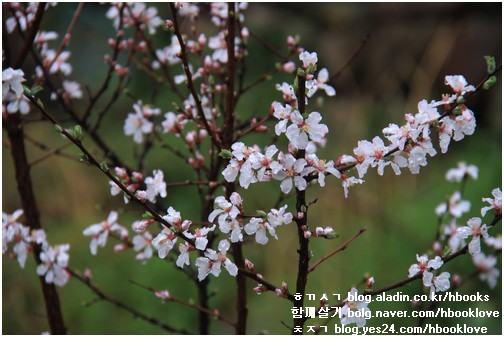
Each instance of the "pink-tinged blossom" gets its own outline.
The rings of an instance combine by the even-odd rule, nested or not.
[[[446,116],[441,119],[441,120],[439,124],[436,128],[439,134],[439,143],[441,150],[442,153],[446,153],[448,149],[448,147],[452,138],[453,132],[455,128],[455,121],[450,117],[452,116]]]
[[[166,184],[164,180],[164,173],[160,170],[153,170],[153,177],[147,177],[145,180],[146,188],[147,186],[146,192],[148,200],[152,202],[155,202],[158,195],[162,198],[165,198],[167,194],[166,191]]]
[[[266,219],[261,218],[257,218],[253,217],[255,218],[251,218],[248,224],[244,226],[244,231],[249,235],[255,235],[255,239],[257,243],[264,245],[268,242],[268,238],[266,232],[271,236],[278,240],[278,238],[276,234],[275,229]]]
[[[345,299],[345,305],[341,309],[340,316],[342,325],[347,325],[355,323],[358,327],[362,327],[366,325],[366,317],[369,317],[370,313],[370,309],[368,307],[369,302],[365,301],[358,301]],[[349,293],[352,297],[354,299],[358,298],[358,292],[356,288],[352,288]],[[352,315],[350,315],[349,312],[356,312]]]
[[[361,179],[356,178],[352,176],[351,177],[347,177],[347,176],[343,174],[341,175],[342,181],[342,185],[344,189],[344,192],[345,198],[348,198],[348,189],[353,186],[357,184],[363,184],[365,181]]]
[[[307,98],[311,98],[318,90],[319,89],[324,90],[328,96],[332,96],[336,95],[336,93],[335,89],[331,86],[326,83],[329,79],[329,74],[327,69],[323,67],[319,72],[317,76],[317,79],[309,80],[306,83],[306,88],[308,88]]]
[[[453,168],[448,170],[445,177],[447,181],[452,182],[461,182],[464,178],[465,177],[470,177],[475,180],[477,180],[478,176],[478,167],[474,165],[468,165],[464,162],[459,162],[457,168]]]
[[[311,112],[305,121],[299,111],[294,111],[291,115],[291,121],[293,124],[289,125],[286,130],[286,135],[292,145],[296,148],[301,149],[305,149],[308,144],[308,136],[313,141],[317,142],[322,141],[324,137],[328,132],[328,127],[324,124],[319,124],[322,119],[322,117],[319,112]]]
[[[286,224],[284,225],[291,223],[293,219],[293,215],[289,212],[285,213],[288,207],[289,206],[285,205],[284,206],[277,210],[278,209],[271,209],[269,213],[267,215],[267,219],[271,226],[276,227],[280,226]]]
[[[222,31],[217,35],[209,38],[208,44],[209,48],[213,49],[214,51],[212,55],[212,59],[215,61],[218,61],[222,63],[227,63],[228,59],[227,47],[226,38],[223,31],[222,33]]]
[[[418,253],[416,257],[418,262],[418,263],[411,265],[408,272],[409,277],[412,277],[420,273],[424,274],[430,270],[434,269],[435,270],[439,269],[443,264],[443,262],[440,256],[436,256],[435,258],[430,260],[428,259],[427,255],[425,255],[419,256]]]
[[[168,301],[172,299],[172,298],[168,290],[163,290],[159,291],[155,291],[155,296],[160,299],[164,302],[164,301]]]
[[[242,204],[241,198],[237,192],[233,192],[233,197],[230,202],[226,200],[226,198],[222,196],[217,197],[214,202],[214,211],[211,212],[207,220],[212,223],[218,215],[219,216],[218,220],[219,226],[224,225],[227,219],[235,219],[240,214],[241,210],[241,202]]]
[[[276,84],[275,87],[278,91],[282,92],[284,101],[287,102],[291,102],[296,100],[297,99],[294,88],[289,84],[285,82],[281,83],[283,84]]]
[[[499,278],[500,272],[496,267],[497,261],[496,257],[492,255],[486,256],[482,253],[477,254],[472,256],[474,263],[478,273],[478,275],[481,281],[486,281],[491,289],[494,289],[497,284],[498,276]]]
[[[240,171],[240,163],[235,158],[231,159],[229,163],[223,171],[222,174],[227,182],[234,182],[236,179]]]
[[[2,212],[2,232],[3,254],[5,254],[7,250],[7,244],[14,240],[16,233],[20,231],[20,227],[23,225],[17,220],[23,215],[23,209],[19,209],[10,214]]]
[[[275,126],[275,132],[278,136],[281,134],[286,132],[287,128],[288,121],[290,120],[292,111],[292,107],[289,105],[284,106],[278,102],[274,102],[272,106],[274,110],[273,115],[276,118],[280,120]]]
[[[219,229],[222,233],[227,234],[229,233],[229,237],[230,241],[234,243],[238,242],[243,241],[242,226],[241,228],[240,222],[239,222],[235,219],[229,219],[221,223],[219,223]]]
[[[178,10],[178,14],[183,17],[188,17],[193,21],[199,14],[199,8],[197,4],[189,2],[185,3],[182,3],[181,7]]]
[[[157,69],[160,65],[156,62],[159,62],[166,65],[173,65],[181,62],[180,54],[181,52],[181,48],[177,37],[174,34],[171,39],[171,44],[161,49],[156,50],[157,61],[153,64],[153,68]]]
[[[362,140],[358,142],[358,146],[354,149],[354,153],[356,156],[356,168],[361,179],[367,172],[369,166],[378,167],[378,171],[379,175],[383,175],[384,167],[390,164],[397,165],[397,164],[390,161],[385,161],[385,156],[388,152],[388,148],[384,146],[383,140],[379,137],[374,137],[372,143],[366,140]]]
[[[483,218],[489,210],[494,209],[494,215],[498,215],[502,213],[502,193],[500,189],[501,188],[496,188],[492,190],[492,194],[493,198],[482,198],[482,202],[487,202],[490,206],[486,206],[481,209],[481,214]]]
[[[475,117],[473,112],[466,107],[467,106],[461,105],[461,115],[457,116],[455,119],[454,131],[453,138],[455,141],[459,141],[463,139],[467,135],[471,135],[475,132],[476,122]]]
[[[475,91],[475,87],[471,85],[468,85],[468,84],[464,76],[460,75],[448,75],[446,76],[445,77],[445,84],[450,86],[455,93],[459,95],[464,95],[465,93]]]
[[[213,227],[199,228],[196,229],[194,234],[191,233],[187,231],[183,232],[184,236],[190,239],[195,239],[195,245],[196,249],[203,251],[205,250],[208,243],[207,235],[211,232],[215,230],[216,226],[215,225],[211,226]]]
[[[469,211],[471,205],[469,201],[463,200],[461,198],[461,193],[457,190],[450,198],[448,202],[445,202],[436,207],[435,211],[438,216],[442,216],[448,211],[452,216],[456,218],[460,218],[463,214]]]
[[[498,251],[501,251],[502,249],[502,239],[501,234],[499,234],[495,237],[492,237],[490,236],[486,238],[485,239],[485,244],[490,247]]]
[[[182,268],[186,265],[190,265],[190,260],[189,255],[190,251],[195,249],[186,242],[179,244],[179,256],[177,257],[176,264],[179,268]]]
[[[43,246],[40,256],[41,264],[37,266],[36,272],[40,276],[45,276],[45,282],[49,284],[53,283],[58,286],[63,287],[68,281],[70,276],[66,269],[69,259],[68,250],[71,247],[67,244],[52,247],[47,245]]]
[[[151,243],[154,248],[158,251],[158,258],[164,259],[172,249],[174,245],[177,240],[177,236],[172,230],[168,228],[163,226],[163,230],[153,239]]]
[[[83,231],[83,235],[92,237],[90,244],[90,250],[92,255],[96,255],[98,247],[105,247],[110,232],[116,232],[122,240],[129,235],[127,229],[116,223],[119,214],[115,211],[111,211],[108,216],[107,220],[101,222],[97,224],[94,224],[88,227]]]
[[[13,247],[13,251],[17,258],[17,260],[21,268],[24,268],[25,263],[28,255],[31,251],[31,247],[30,244],[31,240],[30,231],[29,227],[21,225],[14,226],[13,240],[15,243]]]
[[[311,53],[307,51],[304,51],[299,54],[299,59],[303,64],[303,68],[307,69],[313,66],[315,66],[318,61],[318,57],[316,52],[313,52]]]
[[[277,180],[282,181],[280,186],[283,193],[288,194],[291,190],[294,184],[297,189],[301,191],[306,189],[307,183],[305,179],[301,175],[306,165],[306,160],[302,158],[296,159],[290,154],[284,155],[281,151],[278,156],[278,161],[273,162],[270,166],[273,174],[273,178]]]
[[[144,138],[144,134],[150,134],[153,130],[153,123],[147,119],[146,120],[145,116],[137,111],[134,113],[129,113],[125,121],[124,128],[124,133],[128,136],[132,135],[135,143],[141,144]]]
[[[153,256],[152,243],[152,234],[148,231],[146,231],[141,234],[135,236],[132,240],[133,246],[133,251],[138,252],[136,256],[136,260],[140,261],[144,261],[149,259]]]
[[[303,175],[307,175],[313,172],[318,173],[318,182],[321,187],[325,187],[325,174],[328,173],[333,175],[338,178],[341,178],[341,173],[336,169],[332,160],[328,162],[324,160],[320,159],[313,153],[306,155],[305,160],[306,158],[307,165],[304,170]]]
[[[273,156],[279,151],[275,145],[269,145],[265,150],[265,155],[258,151],[253,153],[249,156],[249,160],[251,167],[255,172],[258,181],[262,182],[271,180],[270,164],[273,162]]]
[[[430,287],[430,290],[431,296],[436,292],[440,292],[447,291],[450,287],[450,273],[446,272],[444,272],[437,276],[434,276],[434,274],[429,272],[425,272],[422,279],[423,281],[424,286],[429,287]]]
[[[63,99],[67,102],[68,102],[73,99],[81,99],[83,96],[83,91],[81,90],[81,86],[79,82],[67,80],[63,81]]]
[[[406,141],[410,138],[410,134],[414,132],[409,123],[401,127],[395,124],[388,124],[390,125],[382,130],[384,135],[390,142],[392,147],[396,147],[400,150],[404,150],[405,144],[406,146]]]
[[[179,137],[179,133],[183,130],[184,125],[183,121],[185,118],[185,116],[181,114],[179,115],[174,114],[176,113],[171,112],[167,112],[165,115],[165,119],[161,124],[163,128],[163,133],[175,133]]]
[[[178,228],[183,231],[187,230],[189,227],[191,223],[187,220],[183,221],[182,220],[180,213],[170,206],[167,211],[167,215],[161,217],[171,225]]]
[[[469,244],[469,251],[472,256],[481,252],[480,238],[482,237],[485,239],[489,236],[487,231],[487,227],[485,224],[481,225],[483,221],[479,218],[475,217],[468,220],[467,224],[468,226],[461,227],[457,229],[457,235],[463,239],[465,239],[470,236],[472,236],[471,240]]]
[[[163,25],[164,21],[157,15],[157,7],[146,7],[145,2],[128,3],[128,8],[123,9],[123,16],[122,20],[124,27],[134,26],[139,23],[141,29],[146,29],[150,35],[155,34],[158,27]],[[116,29],[119,29],[120,15],[119,7],[125,5],[121,3],[114,3],[109,9],[106,14],[106,18],[113,20],[113,24]]]
[[[457,236],[457,231],[458,227],[456,223],[456,219],[452,218],[450,222],[444,229],[444,235],[448,237],[448,246],[452,252],[456,252],[457,251],[464,246],[464,241],[458,234]]]
[[[220,275],[221,270],[221,266],[224,266],[225,268],[231,276],[236,276],[238,272],[238,268],[236,266],[227,256],[227,252],[230,247],[230,243],[226,240],[220,240],[218,247],[218,252],[208,248],[205,252],[205,257],[201,257],[197,258],[195,263],[198,268],[198,279],[201,281],[206,278],[208,274],[212,274],[217,277]]]

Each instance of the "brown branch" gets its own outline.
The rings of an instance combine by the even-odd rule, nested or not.
[[[184,305],[202,312],[208,316],[216,319],[221,321],[226,324],[231,326],[235,326],[235,323],[224,317],[216,310],[211,310],[207,308],[201,306],[192,302],[186,301],[182,299],[175,297],[170,294],[168,298],[163,299],[168,302],[173,302]],[[146,286],[130,279],[129,282],[135,285],[145,289],[153,293],[157,293],[157,290],[149,286]]]
[[[296,287],[296,293],[304,295],[299,298],[294,300],[294,307],[304,307],[304,296],[308,278],[308,272],[310,256],[309,245],[309,240],[305,238],[304,233],[307,228],[308,210],[305,199],[306,195],[305,189],[302,191],[296,188],[296,216],[295,221],[297,225],[298,239],[299,244],[298,253],[299,254]],[[306,79],[304,74],[297,76],[298,84],[298,110],[302,116],[305,112],[305,84]],[[299,334],[298,329],[294,330],[294,327],[303,327],[307,317],[302,317],[300,318],[294,318],[292,334]],[[305,158],[305,150],[298,150],[296,158]],[[300,218],[299,214],[303,214]]]
[[[192,74],[190,70],[186,47],[184,40],[181,34],[177,16],[177,10],[174,3],[170,3],[170,8],[172,13],[175,33],[180,44],[181,48],[180,56],[182,61],[185,74],[187,78],[187,86],[191,94],[194,99],[196,105],[198,116],[198,120],[202,123],[208,134],[211,138],[214,145],[219,149],[221,148],[221,142],[217,134],[210,125],[205,117],[201,101],[196,91],[192,78]]]
[[[359,236],[366,231],[366,228],[361,228],[358,232],[351,237],[344,243],[342,245],[331,252],[323,256],[318,260],[308,269],[308,273],[310,273],[314,271],[316,267],[329,258],[334,255],[341,251],[345,250],[349,244]]]
[[[241,274],[257,282],[263,286],[267,289],[273,292],[281,288],[272,284],[260,277],[255,273],[250,272],[243,269],[239,269],[239,274]],[[286,299],[294,303],[295,300],[293,295],[289,294],[286,294]]]
[[[37,9],[34,20],[28,33],[26,37],[25,42],[18,56],[11,67],[14,69],[20,68],[23,64],[28,54],[32,48],[33,43],[36,35],[38,33],[39,29],[45,10],[46,3],[42,2],[38,4]]]
[[[90,280],[77,273],[69,268],[65,269],[76,279],[85,285],[102,300],[110,303],[126,311],[131,313],[135,318],[139,318],[153,325],[157,326],[166,331],[178,334],[183,334],[187,335],[192,334],[184,329],[176,329],[171,326],[161,322],[157,319],[146,315],[140,312],[126,304],[110,297],[110,296],[106,294],[95,285],[90,282]]]
[[[4,118],[4,125],[6,124],[8,137],[11,144],[11,153],[14,164],[17,187],[25,217],[27,226],[32,230],[41,229],[40,215],[34,193],[30,173],[30,169],[26,155],[23,136],[24,132],[22,127],[19,113],[7,115],[6,120]],[[66,329],[60,305],[59,297],[54,284],[47,284],[43,276],[39,276],[39,280],[41,285],[43,294],[49,326],[52,334],[66,334]],[[41,245],[33,245],[33,255],[37,265],[41,263],[40,257],[41,249]]]
[[[367,43],[370,37],[370,36],[369,32],[362,41],[358,48],[357,48],[346,63],[335,73],[330,77],[329,81],[332,81],[339,77],[343,72],[350,64],[354,62],[354,61],[363,49],[364,47]]]
[[[47,67],[47,69],[50,69],[59,56],[66,46],[70,41],[71,35],[73,30],[80,15],[82,9],[84,5],[84,3],[79,3],[74,13],[72,20],[62,41],[57,51],[56,52],[54,57],[50,64]]]

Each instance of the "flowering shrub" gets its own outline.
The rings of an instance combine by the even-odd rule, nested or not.
[[[351,147],[333,157],[326,152],[332,146],[329,114],[320,102],[336,95],[332,74],[318,53],[304,48],[297,37],[287,36],[283,46],[273,47],[246,26],[247,3],[217,4],[170,3],[167,15],[163,18],[156,7],[141,3],[115,3],[103,5],[114,31],[107,43],[105,78],[96,89],[84,80],[71,80],[77,65],[72,65],[68,46],[77,40],[72,34],[86,6],[78,4],[65,34],[44,30],[41,24],[54,5],[12,3],[4,20],[9,43],[16,33],[22,36],[20,49],[4,44],[3,91],[3,119],[13,160],[21,207],[2,213],[3,255],[15,258],[23,269],[29,255],[33,255],[43,291],[50,333],[64,333],[73,326],[65,324],[58,294],[74,281],[89,289],[98,297],[169,333],[212,333],[213,318],[238,335],[262,329],[246,323],[256,313],[249,308],[249,298],[259,293],[262,305],[276,299],[289,302],[292,312],[309,304],[306,299],[315,270],[324,278],[321,264],[330,265],[334,255],[357,244],[367,227],[347,235],[344,222],[331,210],[330,226],[320,224],[315,216],[325,199],[344,194],[340,204],[350,204],[354,191],[364,190],[375,168],[378,176],[423,173],[427,165],[453,148],[455,142],[466,141],[477,131],[478,111],[471,106],[471,99],[494,85],[500,68],[493,57],[486,56],[487,70],[473,86],[463,75],[445,75],[443,92],[429,99],[418,98],[417,111],[385,123],[370,140],[358,138]],[[500,224],[502,203],[499,181],[492,181],[479,206],[463,199],[465,186],[478,178],[478,167],[461,162],[446,173],[446,180],[461,187],[434,210],[439,222],[431,227],[435,240],[411,257],[411,266],[390,263],[402,271],[401,279],[383,281],[374,269],[356,264],[359,273],[371,272],[362,279],[345,277],[336,288],[315,291],[349,294],[320,299],[318,311],[340,313],[334,319],[338,324],[365,327],[374,308],[367,302],[351,299],[360,293],[369,298],[416,282],[424,286],[416,291],[431,295],[461,288],[463,277],[454,270],[447,271],[446,265],[454,259],[472,259],[477,278],[495,289],[500,275],[496,259],[501,250]],[[33,139],[27,123],[39,120],[53,124],[62,144],[42,159],[65,154],[62,150],[69,144],[79,150],[79,160],[105,177],[92,183],[106,188],[110,194],[102,206],[109,215],[79,221],[77,245],[64,242],[51,246],[53,233],[44,231],[44,209],[38,210],[23,139]],[[198,326],[152,317],[140,306],[133,305],[124,294],[117,300],[98,285],[94,264],[111,263],[100,257],[113,245],[113,252],[131,256],[142,264],[142,273],[149,274],[156,270],[169,270],[170,276],[180,272],[187,278],[182,283],[163,280],[157,287],[131,278],[130,282],[156,303],[172,302],[192,310]],[[253,57],[252,37],[282,61],[271,71],[248,82],[247,61]],[[277,96],[274,101],[252,107],[255,115],[249,117],[238,102],[262,82]],[[299,333],[315,319],[293,314],[292,321],[283,323],[293,333]],[[121,124],[112,126],[123,133],[106,139],[105,121],[114,113],[122,117]],[[139,78],[155,88],[151,96],[140,97],[130,82]],[[69,258],[89,245],[89,253],[100,258],[82,265]],[[216,307],[212,301],[213,294],[234,300],[235,310]],[[175,188],[195,189],[186,212]],[[272,253],[276,250],[286,258],[287,272],[275,270]],[[286,256],[277,246],[288,238],[297,244]],[[194,286],[196,299],[182,298],[187,280]],[[265,188],[264,199],[252,197],[249,191]],[[281,83],[267,82],[273,75],[285,78]],[[414,303],[416,310],[427,310],[430,304]],[[218,281],[226,283],[226,292],[213,285]],[[135,155],[128,161],[119,148]],[[153,157],[156,150],[164,150],[161,160]],[[35,140],[30,142],[43,149],[42,141]],[[276,196],[276,201],[268,202],[270,192]],[[366,317],[350,315],[361,310]],[[364,206],[358,212],[367,219]],[[179,159],[184,162],[174,165],[170,161]],[[338,242],[339,232],[347,236]],[[320,201],[311,193],[320,192]],[[129,102],[125,111],[119,105]],[[388,178],[399,182],[402,177]],[[118,274],[118,282],[126,279]]]

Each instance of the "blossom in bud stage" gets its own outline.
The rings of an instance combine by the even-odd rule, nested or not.
[[[327,69],[323,67],[319,72],[317,76],[317,79],[307,81],[306,86],[308,89],[307,97],[310,98],[318,91],[318,89],[324,90],[328,96],[334,96],[336,93],[335,89],[331,86],[325,83],[329,80],[329,74]]]
[[[467,221],[467,226],[461,227],[457,229],[457,235],[463,239],[468,238],[466,237],[472,236],[471,240],[469,244],[469,251],[471,255],[479,254],[481,250],[480,241],[481,236],[486,239],[489,236],[487,231],[487,227],[485,224],[481,225],[482,221],[480,218],[474,217]]]
[[[315,65],[318,61],[318,57],[316,52],[313,52],[311,53],[307,51],[303,51],[303,52],[299,54],[299,60],[302,61],[303,65],[303,68],[307,69]]]
[[[281,64],[280,70],[284,71],[288,73],[293,73],[296,69],[295,63],[291,61],[289,61],[282,65]]]
[[[195,263],[198,268],[198,279],[201,281],[207,277],[210,273],[217,277],[220,275],[221,270],[221,266],[224,266],[225,268],[231,276],[236,276],[238,272],[236,265],[227,258],[227,252],[231,246],[227,240],[220,240],[218,247],[218,252],[208,248],[205,252],[205,257],[201,257],[197,258]]]
[[[168,290],[160,290],[162,291],[157,291],[155,292],[155,296],[159,298],[163,301],[167,301],[171,299],[171,296]]]
[[[442,216],[448,211],[452,216],[456,218],[460,218],[463,214],[469,211],[471,206],[470,202],[465,200],[461,200],[461,193],[458,191],[452,195],[447,203],[445,202],[441,204],[437,207],[435,211],[438,216]]]
[[[362,327],[366,325],[366,318],[364,318],[370,314],[367,314],[370,310],[366,301],[346,300],[344,305],[341,309],[340,316],[342,325],[348,325],[354,323],[359,327]],[[352,288],[349,293],[353,299],[358,299],[358,292],[356,288]],[[349,312],[359,312],[362,314],[354,315],[356,314],[350,315]]]
[[[325,237],[333,233],[335,233],[334,232],[333,228],[329,227],[324,228],[320,227],[316,227],[315,231],[315,235],[317,236],[321,236]]]
[[[461,182],[466,176],[469,177],[474,178],[472,179],[477,180],[478,176],[478,167],[474,165],[468,165],[464,162],[459,162],[457,168],[453,168],[448,170],[445,177],[447,181],[452,182]]]
[[[472,256],[473,260],[478,272],[478,275],[481,281],[486,281],[491,289],[494,289],[497,284],[497,280],[500,274],[500,270],[495,267],[497,263],[497,257],[490,255],[486,257],[483,253],[479,253]]]
[[[177,239],[177,237],[173,231],[167,227],[163,227],[163,229],[152,241],[152,246],[154,246],[158,252],[159,258],[164,259],[172,249]]]
[[[273,178],[281,181],[281,189],[283,193],[288,194],[291,190],[294,184],[297,189],[302,191],[306,189],[307,184],[305,179],[301,175],[307,163],[305,159],[300,158],[296,159],[290,154],[284,155],[281,151],[278,157],[278,161],[273,162],[270,166],[273,174]]]
[[[148,177],[144,180],[147,187],[146,192],[148,200],[152,202],[156,202],[156,197],[158,194],[161,198],[165,198],[167,194],[166,191],[166,184],[164,180],[164,173],[160,170],[154,170],[153,173],[154,177]]]
[[[428,269],[432,269],[436,270],[440,268],[443,264],[443,262],[440,256],[437,256],[433,259],[429,260],[427,256],[428,255],[424,255],[420,256],[417,254],[417,259],[418,263],[411,265],[408,272],[409,273],[409,277],[412,277],[420,273],[424,274]]]
[[[198,228],[195,230],[195,234],[193,234],[187,231],[184,232],[184,236],[190,239],[195,239],[195,245],[196,249],[203,251],[205,250],[208,243],[207,235],[212,231],[214,230],[216,226],[214,225],[211,227],[202,228]]]
[[[475,91],[475,87],[471,85],[468,85],[468,84],[464,76],[460,75],[449,75],[445,76],[445,84],[450,86],[456,94],[463,95],[468,92]]]
[[[246,259],[245,260],[244,262],[246,267],[249,271],[254,272],[254,265],[250,260]]]
[[[88,227],[83,231],[83,235],[88,236],[92,236],[92,239],[90,243],[90,250],[92,255],[97,255],[97,247],[105,247],[110,232],[115,232],[120,235],[121,239],[123,239],[129,235],[127,229],[116,223],[118,216],[117,211],[111,211],[108,216],[107,220],[101,222],[97,224],[94,224]]]
[[[430,291],[433,295],[435,292],[446,291],[450,288],[450,273],[446,272],[441,273],[440,275],[436,276],[429,272],[425,272],[423,276],[423,283],[426,287],[430,287]]]
[[[486,202],[491,206],[486,206],[481,209],[481,214],[483,218],[489,210],[494,209],[494,214],[496,215],[501,214],[502,210],[502,193],[499,187],[492,190],[492,192],[493,198],[482,198],[482,202]]]
[[[69,259],[68,251],[70,247],[68,244],[52,247],[48,245],[44,245],[40,254],[40,258],[41,264],[37,266],[36,272],[40,276],[45,276],[45,282],[49,284],[53,283],[58,286],[62,287],[69,281],[69,275],[66,269]]]

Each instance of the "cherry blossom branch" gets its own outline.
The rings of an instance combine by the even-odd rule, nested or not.
[[[23,136],[24,132],[22,127],[19,113],[14,114],[9,114],[4,123],[6,125],[8,138],[11,144],[11,154],[14,164],[17,187],[25,217],[27,226],[32,230],[41,229],[40,215],[37,204],[30,175],[30,170],[25,149]],[[49,326],[52,334],[66,334],[66,327],[63,318],[58,293],[54,284],[45,283],[45,276],[38,276],[41,285]],[[37,265],[41,263],[40,256],[42,249],[40,244],[33,244],[33,255]],[[44,6],[40,3],[39,6]]]
[[[208,134],[211,138],[214,145],[219,149],[221,148],[221,142],[217,134],[209,124],[204,114],[204,113],[201,101],[196,91],[192,78],[192,74],[190,70],[186,47],[184,40],[181,34],[177,16],[177,10],[174,3],[170,3],[170,7],[172,14],[175,34],[178,40],[181,47],[180,57],[182,61],[185,74],[187,78],[187,86],[191,94],[194,99],[196,105],[198,116],[198,120],[202,123]]]
[[[174,302],[197,310],[205,314],[210,317],[214,318],[221,321],[226,324],[231,326],[235,326],[235,323],[226,318],[221,315],[217,309],[211,310],[189,301],[184,300],[173,296],[173,295],[169,294],[161,299],[167,302]],[[143,285],[133,280],[129,280],[129,282],[135,285],[145,289],[155,294],[159,292],[152,287]],[[156,297],[160,297],[157,294]]]
[[[184,329],[176,329],[171,326],[161,322],[157,319],[146,315],[140,312],[126,304],[115,299],[106,294],[95,285],[91,283],[89,279],[84,277],[71,269],[67,268],[66,270],[76,279],[85,285],[102,300],[110,303],[132,314],[135,318],[139,318],[153,325],[157,326],[166,331],[178,334],[182,334],[187,335],[192,334]]]
[[[32,24],[29,32],[25,39],[25,42],[18,56],[12,65],[13,68],[16,69],[20,67],[24,62],[28,54],[32,48],[33,43],[36,35],[39,30],[40,25],[45,12],[46,2],[42,2],[38,4],[36,13],[35,14],[35,18]]]
[[[308,273],[310,273],[314,271],[316,267],[320,265],[323,262],[332,256],[346,249],[350,243],[356,239],[359,236],[366,231],[366,228],[361,228],[358,232],[351,237],[345,242],[340,246],[331,252],[323,256],[318,260],[308,269]]]
[[[72,32],[80,15],[82,9],[84,5],[84,3],[80,2],[82,3],[79,3],[75,11],[71,22],[68,28],[66,33],[63,38],[62,42],[57,50],[53,59],[47,67],[47,69],[50,69],[59,56],[70,41]]]
[[[239,274],[241,274],[257,282],[263,286],[268,290],[274,292],[278,289],[280,289],[280,287],[278,287],[270,283],[263,278],[259,276],[255,273],[253,273],[243,269],[239,269]],[[285,294],[286,296],[285,298],[294,303],[295,299],[293,295],[289,294]]]
[[[37,109],[57,127],[58,131],[62,134],[78,147],[88,161],[99,169],[111,180],[132,200],[141,206],[152,215],[154,220],[169,228],[173,228],[154,208],[150,202],[146,201],[144,202],[139,199],[123,184],[106,168],[83,146],[82,142],[71,135],[67,130],[63,129],[57,120],[31,95],[25,95]],[[194,246],[194,241],[184,236],[176,228],[176,235],[190,244]]]
[[[308,210],[306,203],[306,194],[305,190],[301,191],[296,186],[296,214],[295,221],[297,225],[298,239],[299,245],[298,252],[299,256],[298,263],[298,268],[296,286],[296,293],[304,295],[297,299],[295,299],[294,304],[295,307],[304,307],[304,297],[308,276],[308,272],[310,256],[309,247],[309,240],[304,235],[307,228]],[[298,109],[301,115],[305,113],[305,96],[306,82],[305,74],[298,74],[297,78],[298,82]],[[303,327],[306,318],[304,316],[300,318],[294,318],[293,327]],[[305,158],[305,150],[298,150],[296,158]],[[298,330],[292,329],[292,334],[299,334]]]

